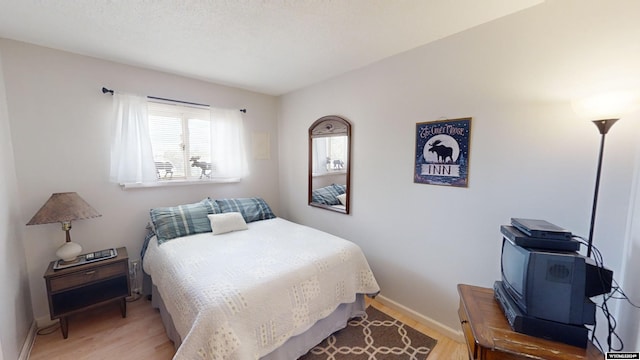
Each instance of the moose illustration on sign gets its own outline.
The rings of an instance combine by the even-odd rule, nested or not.
[[[453,161],[452,155],[453,151],[453,148],[447,146],[441,145],[442,141],[440,140],[436,140],[430,144],[428,145],[432,146],[428,149],[429,152],[433,152],[437,154],[439,162],[443,163],[447,161],[447,157],[452,163]]]

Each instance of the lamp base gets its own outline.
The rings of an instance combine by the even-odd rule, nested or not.
[[[82,251],[82,247],[78,244],[70,241],[68,241],[58,248],[55,254],[66,263],[70,263],[74,262],[78,260],[78,255],[80,255]]]

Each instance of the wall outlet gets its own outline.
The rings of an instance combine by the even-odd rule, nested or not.
[[[139,260],[132,260],[130,264],[130,271],[132,271],[139,272],[140,268],[140,264]]]

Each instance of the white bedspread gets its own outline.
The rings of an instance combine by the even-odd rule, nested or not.
[[[144,269],[152,278],[160,293],[182,339],[182,344],[173,359],[257,359],[273,351],[290,337],[304,332],[318,320],[327,316],[341,303],[354,302],[356,293],[373,294],[379,292],[379,287],[361,250],[356,244],[327,233],[281,219],[276,218],[249,223],[249,229],[220,235],[205,233],[170,240],[158,246],[155,238],[151,240],[144,259]]]

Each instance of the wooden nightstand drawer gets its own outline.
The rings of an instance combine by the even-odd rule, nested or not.
[[[55,292],[75,287],[81,285],[85,285],[92,282],[97,281],[124,274],[127,274],[128,270],[128,265],[124,262],[120,262],[111,264],[77,272],[51,279],[50,284],[52,292]]]

